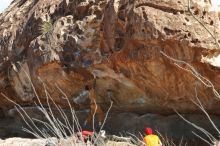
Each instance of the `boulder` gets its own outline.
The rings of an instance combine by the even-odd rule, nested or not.
[[[114,102],[112,110],[119,113],[126,112],[141,114],[148,112],[163,114],[172,114],[174,108],[181,113],[194,113],[200,111],[192,102],[195,98],[195,86],[197,89],[199,98],[206,109],[211,113],[219,114],[219,99],[214,96],[212,87],[205,85],[189,72],[176,66],[175,62],[163,55],[162,52],[173,58],[187,62],[195,68],[199,74],[210,80],[218,92],[220,88],[220,69],[213,61],[219,54],[219,21],[217,13],[210,10],[211,6],[207,1],[193,0],[189,6],[187,0],[153,0],[87,0],[83,1],[77,0],[14,0],[11,4],[0,16],[0,92],[24,106],[28,106],[38,101],[38,97],[46,104],[48,93],[56,103],[65,107],[69,104],[62,97],[67,96],[73,107],[79,108],[72,100],[84,89],[85,84],[89,81],[93,81],[97,96],[96,102],[104,109],[108,109],[110,101]],[[3,110],[14,105],[1,95],[0,106]],[[188,68],[183,64],[177,64],[184,69]]]

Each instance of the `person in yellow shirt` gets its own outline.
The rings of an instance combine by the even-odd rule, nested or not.
[[[144,138],[144,142],[146,145],[147,146],[162,146],[162,144],[158,136],[153,134],[153,132],[151,128],[147,128],[145,129],[146,135]]]

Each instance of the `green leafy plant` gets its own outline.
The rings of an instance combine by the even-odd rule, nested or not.
[[[52,30],[53,25],[51,21],[43,21],[40,26],[40,30],[41,34],[45,35],[46,34]]]

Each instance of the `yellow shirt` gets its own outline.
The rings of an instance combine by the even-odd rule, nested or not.
[[[144,137],[144,143],[148,146],[160,146],[161,144],[161,142],[158,136],[151,134],[152,135],[148,135]]]

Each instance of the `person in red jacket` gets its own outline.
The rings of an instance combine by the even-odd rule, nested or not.
[[[147,146],[162,146],[162,144],[158,136],[153,134],[153,132],[151,128],[147,128],[145,129],[146,135],[144,138],[144,140],[143,140],[146,145]]]
[[[86,143],[88,140],[91,140],[91,138],[94,134],[94,132],[92,131],[85,131],[87,130],[81,132],[77,132],[78,139],[81,141]]]
[[[82,131],[82,136],[86,139],[87,139],[93,135],[95,133],[91,131]]]

